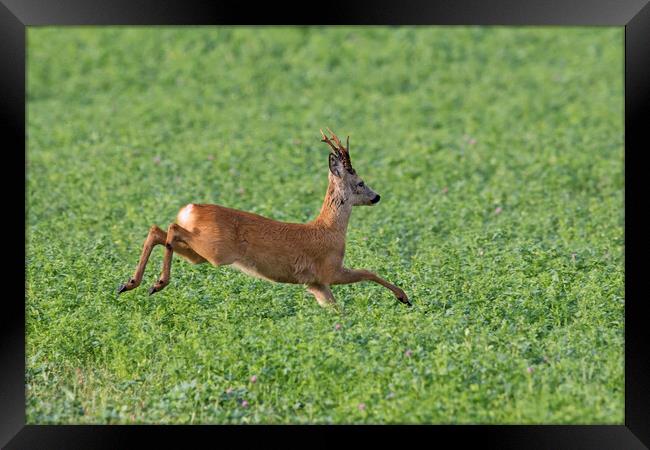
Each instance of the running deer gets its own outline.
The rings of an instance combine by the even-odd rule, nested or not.
[[[166,232],[153,224],[144,243],[140,259],[132,278],[118,288],[118,294],[135,288],[140,285],[149,256],[156,245],[164,245],[165,249],[162,272],[159,279],[149,290],[150,295],[163,289],[169,284],[172,257],[175,252],[193,264],[208,262],[215,266],[232,265],[245,273],[259,278],[282,283],[304,284],[321,306],[337,305],[330,286],[371,280],[390,290],[400,302],[412,306],[403,290],[368,270],[344,268],[343,264],[347,226],[353,206],[377,204],[381,197],[364,183],[352,167],[349,151],[349,135],[345,147],[330,129],[329,139],[321,129],[322,141],[329,145],[329,183],[320,213],[316,219],[304,224],[280,222],[255,214],[212,204],[189,204],[180,209],[175,223],[170,224]]]

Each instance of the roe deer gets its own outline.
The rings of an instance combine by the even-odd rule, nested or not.
[[[180,209],[175,223],[170,224],[166,233],[153,224],[145,241],[139,262],[132,278],[118,288],[118,294],[135,288],[140,285],[148,259],[154,246],[165,244],[165,251],[161,276],[149,291],[150,295],[161,290],[169,284],[172,256],[175,252],[192,263],[199,264],[207,261],[215,266],[231,264],[247,274],[275,282],[304,284],[321,306],[337,305],[329,285],[354,283],[366,280],[375,282],[392,291],[396,298],[407,305],[412,306],[404,291],[370,271],[343,267],[347,226],[353,206],[377,204],[381,197],[364,183],[352,167],[349,152],[349,135],[345,147],[330,129],[330,139],[321,130],[322,140],[330,146],[329,161],[328,188],[320,213],[316,219],[304,224],[280,222],[255,214],[212,204],[189,204]]]

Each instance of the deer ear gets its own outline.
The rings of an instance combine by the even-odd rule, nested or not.
[[[339,157],[330,152],[329,157],[329,168],[331,173],[336,176],[336,177],[341,178],[341,174],[342,172],[343,166],[342,162]]]

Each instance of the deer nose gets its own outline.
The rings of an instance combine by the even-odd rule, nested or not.
[[[375,204],[379,202],[380,200],[380,196],[378,193],[371,201],[372,204]]]

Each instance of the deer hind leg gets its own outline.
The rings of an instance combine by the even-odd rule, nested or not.
[[[156,225],[152,225],[149,230],[148,236],[145,240],[139,262],[132,277],[124,284],[118,287],[118,294],[131,290],[139,286],[142,280],[145,268],[152,251],[155,246],[164,244],[168,234],[166,233]]]
[[[352,269],[342,268],[335,276],[331,284],[347,284],[365,281],[372,281],[383,286],[391,291],[399,301],[409,306],[412,306],[405,292],[400,288],[388,282],[374,273],[367,270],[360,269]]]
[[[320,284],[308,284],[307,289],[316,299],[320,306],[325,307],[334,306],[338,306],[331,290],[328,285]]]
[[[193,264],[201,264],[207,261],[207,260],[194,251],[189,245],[182,241],[176,241],[176,243],[174,246],[174,252],[178,254],[184,258],[184,259]]]
[[[172,223],[169,227],[164,244],[165,246],[165,252],[163,260],[163,268],[159,279],[149,290],[150,295],[161,290],[169,284],[170,280],[171,265],[173,253],[177,253],[192,263],[197,264],[206,262],[206,259],[200,255],[191,247],[194,236],[188,231],[176,223]]]

